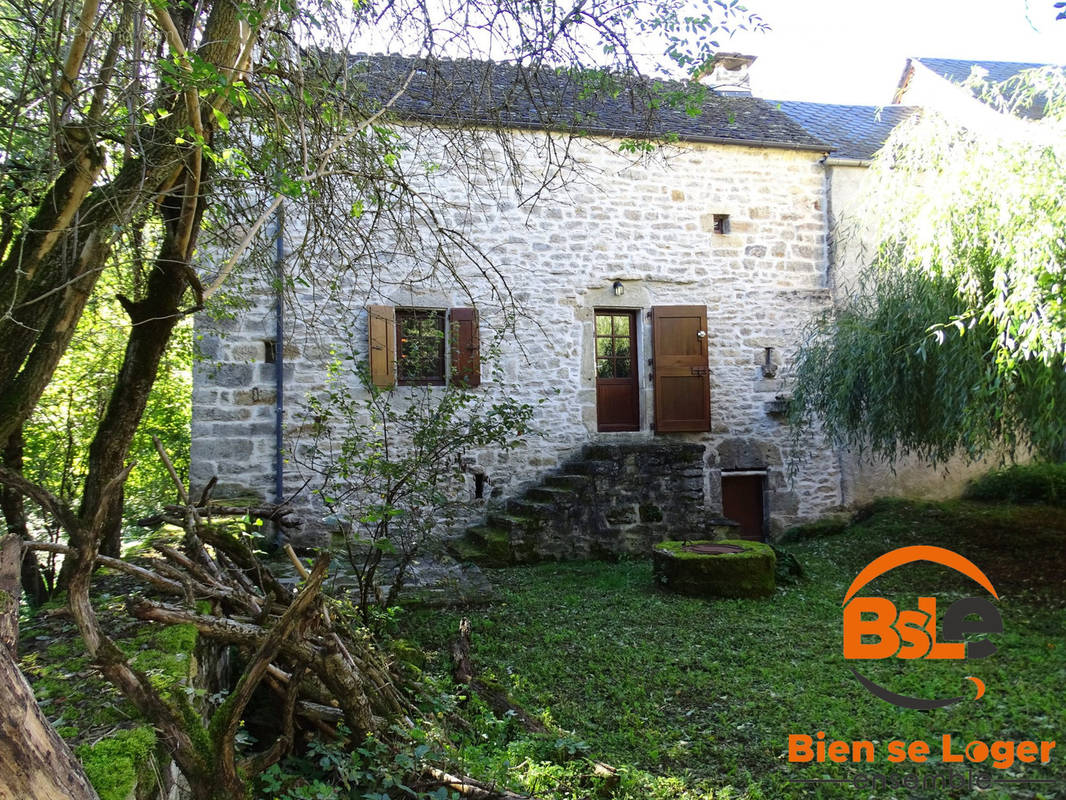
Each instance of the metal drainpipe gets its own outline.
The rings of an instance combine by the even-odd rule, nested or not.
[[[284,237],[284,206],[280,205],[276,213],[275,292],[275,394],[275,503],[279,505],[284,502],[284,468],[283,445],[284,401],[284,261],[285,254]],[[275,541],[280,543],[282,539],[282,532],[279,524],[275,523]]]
[[[832,181],[834,167],[845,165],[849,166],[857,162],[829,158],[828,154],[822,161],[824,174],[823,185],[825,227],[824,228],[824,255],[826,262],[826,276],[832,305],[835,311],[841,299],[839,283],[839,248],[836,240],[835,211],[833,204]],[[838,493],[841,506],[846,505],[849,491],[849,483],[845,453],[842,447],[838,446],[833,449],[838,473]]]

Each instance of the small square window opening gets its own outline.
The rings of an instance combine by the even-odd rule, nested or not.
[[[713,231],[717,234],[728,234],[730,231],[729,215],[725,214],[713,214]]]

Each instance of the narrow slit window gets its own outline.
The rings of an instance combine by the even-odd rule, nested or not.
[[[713,214],[713,229],[716,234],[726,234],[730,233],[729,215],[725,214]]]
[[[277,346],[276,341],[272,339],[268,339],[263,341],[264,347],[264,357],[265,363],[276,363],[277,359]]]

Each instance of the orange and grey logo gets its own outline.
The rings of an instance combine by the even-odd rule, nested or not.
[[[996,645],[986,638],[964,642],[968,634],[995,634],[1003,631],[1002,618],[997,608],[985,597],[966,597],[953,602],[944,612],[938,632],[937,597],[918,597],[917,609],[899,609],[888,597],[856,595],[875,578],[890,571],[918,561],[933,562],[957,571],[972,580],[998,600],[998,594],[984,572],[968,559],[948,549],[932,546],[910,546],[896,549],[875,559],[858,574],[846,592],[843,602],[843,656],[850,661],[896,658],[904,660],[953,660],[966,661],[985,658],[996,652]],[[947,706],[965,699],[961,696],[942,698],[913,697],[896,693],[864,676],[852,666],[852,672],[864,687],[877,697],[901,707],[926,710]],[[984,694],[985,686],[981,679],[973,675],[965,677],[976,685],[976,700]]]

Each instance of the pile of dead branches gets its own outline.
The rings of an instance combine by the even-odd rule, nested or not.
[[[391,732],[415,727],[418,711],[409,699],[412,692],[349,607],[322,592],[330,554],[320,553],[309,570],[287,544],[285,549],[300,579],[281,580],[260,560],[240,521],[215,518],[219,510],[209,504],[208,490],[193,502],[157,441],[160,456],[170,472],[183,504],[164,508],[164,521],[181,525],[184,532],[180,548],[156,542],[157,557],[135,562],[99,555],[77,518],[56,498],[15,477],[6,476],[63,524],[71,534],[72,545],[22,541],[25,550],[59,553],[75,562],[68,604],[90,655],[100,670],[155,728],[186,779],[195,800],[235,800],[249,796],[248,776],[256,776],[294,750],[303,734],[337,740],[345,736],[353,748],[370,733],[387,742]],[[161,692],[137,669],[101,627],[90,601],[92,566],[104,566],[134,576],[151,588],[151,597],[128,597],[127,608],[134,618],[160,624],[191,624],[205,640],[238,648],[241,671],[226,699],[205,718],[182,692]],[[15,687],[35,711],[40,733],[21,758],[0,759],[0,787],[6,779],[27,781],[47,769],[26,766],[67,763],[70,780],[57,781],[63,789],[33,796],[84,799],[97,797],[85,780],[76,781],[78,769],[64,743],[49,729],[23,680]],[[445,787],[459,795],[480,800],[522,800],[523,795],[424,763],[413,778],[421,788]],[[258,740],[255,751],[246,751],[237,745],[237,735],[252,706],[256,709]],[[464,668],[457,671],[457,681],[483,692],[470,667],[468,623],[461,638]],[[17,581],[18,537],[6,537],[17,544],[7,571]],[[277,510],[261,509],[262,515],[282,516]],[[6,718],[0,713],[0,732]]]
[[[288,582],[279,579],[260,561],[239,524],[206,518],[202,503],[192,502],[162,448],[159,453],[174,479],[183,504],[166,512],[172,518],[179,509],[184,533],[180,547],[155,545],[160,557],[138,563],[102,556],[78,542],[95,541],[81,529],[81,522],[58,499],[27,485],[22,488],[71,532],[71,546],[25,541],[25,549],[56,552],[81,564],[103,565],[133,575],[150,586],[154,597],[173,597],[173,602],[130,597],[127,608],[135,618],[162,624],[192,624],[206,640],[238,647],[243,667],[228,698],[203,721],[182,692],[162,693],[135,667],[101,627],[90,601],[91,569],[75,568],[69,590],[70,609],[90,655],[103,673],[157,730],[198,800],[231,800],[248,796],[247,776],[255,776],[290,753],[302,729],[333,737],[341,727],[356,743],[369,733],[382,733],[395,723],[411,725],[413,709],[384,655],[378,651],[371,636],[342,615],[342,606],[321,591],[328,571],[329,553],[319,554],[310,570],[288,549],[301,580]],[[265,726],[274,736],[273,741],[262,741],[254,752],[242,753],[235,740],[250,703],[262,686],[277,695],[276,702],[258,703],[276,717]]]

